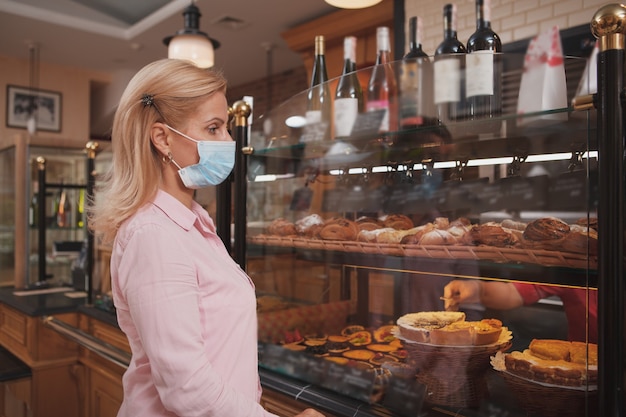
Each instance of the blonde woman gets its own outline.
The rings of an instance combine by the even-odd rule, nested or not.
[[[105,240],[113,244],[111,263],[112,290],[119,325],[128,338],[132,352],[131,363],[123,378],[124,400],[118,415],[126,417],[157,416],[226,416],[231,417],[272,416],[259,405],[261,391],[257,363],[257,331],[256,302],[253,283],[229,255],[216,234],[213,220],[193,199],[194,189],[218,184],[226,178],[234,167],[235,145],[227,130],[226,80],[217,72],[198,68],[184,61],[164,59],[147,65],[133,77],[122,96],[114,118],[112,132],[113,162],[90,213],[90,227]],[[300,413],[301,417],[322,415],[310,409]]]

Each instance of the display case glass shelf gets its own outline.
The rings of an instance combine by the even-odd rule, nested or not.
[[[565,58],[562,107],[545,106],[520,114],[517,105],[524,56],[500,55],[503,77],[501,113],[487,119],[440,122],[433,103],[387,132],[380,132],[380,113],[359,113],[348,137],[332,137],[333,124],[295,125],[291,121],[307,112],[307,91],[297,95],[252,123],[249,144],[255,151],[248,157],[246,267],[258,290],[260,364],[264,369],[346,397],[399,416],[436,415],[454,410],[462,415],[493,415],[494,410],[516,417],[536,410],[529,409],[522,394],[538,389],[568,398],[561,411],[585,410],[584,401],[594,402],[595,394],[593,357],[585,358],[577,388],[541,383],[529,377],[516,387],[503,361],[513,351],[524,352],[533,340],[570,339],[572,326],[589,336],[580,341],[593,351],[597,339],[594,307],[598,283],[598,237],[595,229],[598,196],[596,123],[594,110],[577,112],[568,105],[583,81],[584,59]],[[421,312],[444,312],[444,286],[455,280],[555,289],[540,293],[537,301],[516,309],[498,309],[474,301],[460,306],[468,323],[494,319],[503,325],[499,338],[486,345],[442,344],[406,339],[397,320]],[[578,292],[587,303],[577,306],[582,320],[568,327],[567,296],[556,297],[560,290]],[[406,114],[414,97],[401,88],[396,97],[399,114]],[[406,62],[399,61],[389,64],[399,80],[406,75]],[[338,80],[330,80],[332,92]]]

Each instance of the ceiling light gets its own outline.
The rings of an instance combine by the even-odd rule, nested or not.
[[[336,7],[340,8],[349,9],[358,9],[373,6],[381,2],[383,0],[324,0],[329,4]]]
[[[219,48],[220,44],[217,40],[209,38],[207,34],[199,30],[199,19],[202,15],[193,1],[183,12],[184,20],[184,28],[176,32],[175,35],[164,38],[163,43],[168,46],[168,58],[173,59],[182,59],[191,61],[200,68],[208,68],[214,66],[214,50]]]

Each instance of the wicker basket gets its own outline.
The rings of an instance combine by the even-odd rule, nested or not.
[[[501,371],[496,373],[501,376],[518,401],[518,405],[532,416],[549,417],[574,417],[597,416],[598,402],[597,390],[586,391],[581,389],[577,389],[540,384],[511,374],[505,371]]]
[[[487,389],[486,374],[490,367],[490,357],[499,351],[506,351],[511,345],[510,339],[495,344],[483,346],[441,346],[418,343],[405,343],[405,347],[408,353],[408,361],[418,368],[417,379],[427,387],[427,393],[425,401],[432,404],[454,407],[473,408],[479,406],[482,399],[487,396]]]

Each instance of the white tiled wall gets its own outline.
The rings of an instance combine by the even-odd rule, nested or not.
[[[504,43],[532,37],[539,33],[547,30],[555,25],[562,29],[590,23],[595,13],[603,6],[610,3],[606,0],[492,0],[492,27]],[[424,25],[422,45],[425,52],[432,55],[443,38],[443,6],[451,1],[444,0],[405,0],[405,14],[407,22],[410,16],[421,16]],[[464,44],[475,29],[476,20],[474,0],[457,0],[458,37]],[[409,33],[406,27],[404,33]],[[408,38],[405,42],[408,48]]]

